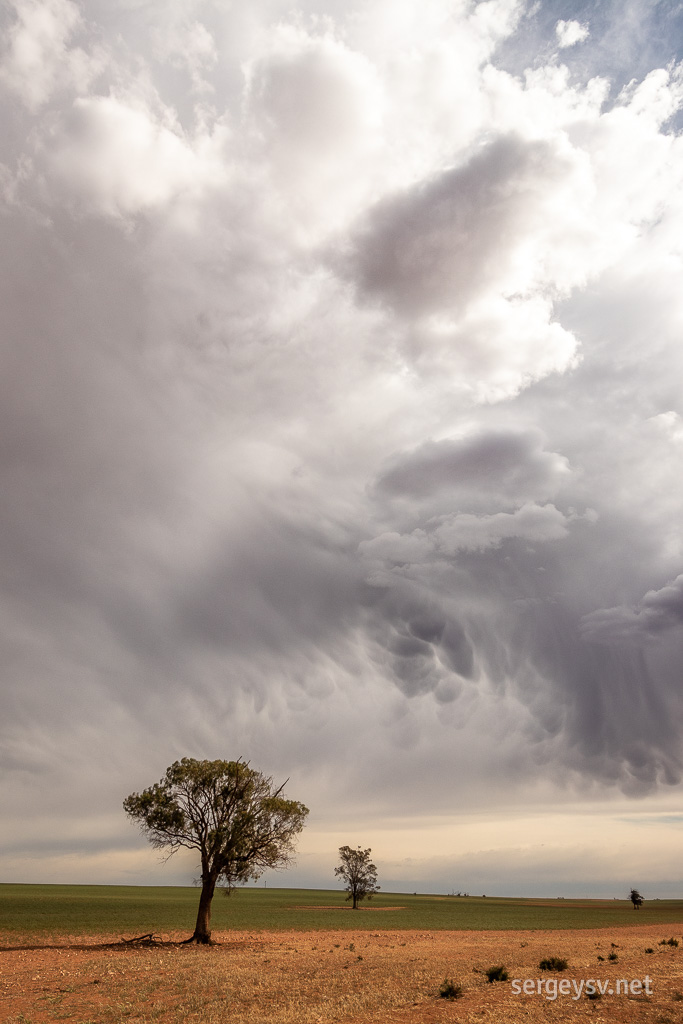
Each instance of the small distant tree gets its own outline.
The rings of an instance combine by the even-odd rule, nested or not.
[[[258,877],[267,868],[283,867],[292,861],[294,838],[302,829],[309,810],[301,803],[287,799],[282,794],[285,784],[275,787],[272,779],[253,769],[243,761],[201,760],[184,758],[169,767],[161,781],[139,794],[135,792],[126,798],[123,805],[127,814],[139,823],[153,847],[170,849],[169,857],[183,846],[198,852],[201,864],[201,893],[194,933],[186,942],[211,943],[211,906],[216,886],[221,884],[229,891],[237,885]]]
[[[380,887],[377,883],[377,868],[370,860],[371,848],[363,850],[360,846],[355,850],[348,846],[343,846],[338,849],[341,863],[335,870],[335,874],[343,879],[347,893],[347,900],[352,900],[352,909],[358,909],[358,903],[365,899],[371,899],[374,894],[379,891]]]
[[[640,909],[644,900],[644,899],[637,889],[633,888],[630,892],[629,897],[633,904],[634,910]]]

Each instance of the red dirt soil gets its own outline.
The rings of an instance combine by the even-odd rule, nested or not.
[[[501,1022],[524,1024],[589,1020],[601,1024],[676,1024],[683,1021],[683,923],[592,930],[493,932],[230,932],[214,934],[219,945],[201,948],[171,944],[154,948],[107,947],[102,939],[73,939],[14,949],[6,935],[0,942],[0,1019],[8,1024],[47,1024],[61,1019],[80,1024],[157,1022],[161,1024],[237,1024],[260,1021],[287,1024],[340,1021],[346,1024],[423,1024]],[[617,979],[646,982],[652,993],[606,994],[599,999],[575,998],[577,985],[593,978],[616,990]],[[567,958],[570,966],[560,974],[540,970],[538,962],[547,957]],[[454,1000],[439,998],[439,988],[446,977],[462,986],[462,996]],[[488,983],[485,969],[503,963],[509,974],[508,981]],[[533,994],[515,994],[512,982],[532,979],[536,987]],[[547,999],[561,979],[568,979],[572,992]],[[659,943],[677,937],[681,947]]]

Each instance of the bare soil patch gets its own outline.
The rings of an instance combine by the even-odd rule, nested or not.
[[[178,944],[185,935],[166,935],[162,946],[150,948],[118,945],[119,936],[104,936],[99,940],[71,937],[44,944],[13,945],[8,936],[0,937],[0,1019],[7,1024],[50,1024],[56,1020],[79,1024],[229,1024],[317,1024],[334,1020],[348,1024],[479,1024],[484,1021],[524,1024],[589,1020],[601,1024],[676,1024],[683,1021],[683,923],[589,930],[494,932],[366,931],[215,933],[219,946],[199,947]],[[616,990],[618,979],[644,981],[647,976],[652,994],[606,994],[596,1001],[568,994],[546,999],[546,980],[568,979],[570,983],[597,979]],[[551,957],[567,958],[568,969],[555,975],[538,969],[540,960]],[[445,977],[462,986],[463,996],[451,1002],[438,996]],[[542,982],[542,993],[514,995],[512,980]],[[503,963],[509,974],[508,981],[488,983],[485,971]],[[659,944],[671,937],[679,939],[680,947]]]
[[[323,910],[348,911],[350,908],[343,905],[313,905],[307,904],[305,905],[291,905],[292,909],[305,910]],[[403,910],[406,906],[360,906],[355,909],[358,911],[370,911],[379,912],[384,911]]]

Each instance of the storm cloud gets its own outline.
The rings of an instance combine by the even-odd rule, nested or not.
[[[427,858],[406,868],[406,879],[442,880],[445,862],[470,866],[478,845],[455,849],[451,826],[475,810],[494,821],[504,808],[610,807],[678,799],[682,777],[680,665],[683,652],[681,249],[683,222],[681,25],[660,3],[629,22],[619,7],[492,1],[303,4],[296,14],[277,0],[222,10],[207,1],[130,3],[12,0],[2,13],[0,180],[0,601],[4,664],[0,745],[4,829],[0,860],[5,880],[164,880],[119,810],[124,795],[152,783],[176,757],[243,757],[289,784],[313,812],[302,846],[301,881],[320,884],[340,842],[381,847],[398,820],[407,836],[440,822]]]

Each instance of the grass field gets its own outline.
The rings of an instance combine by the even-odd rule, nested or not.
[[[216,930],[280,931],[293,930],[470,930],[583,929],[676,922],[683,919],[683,900],[649,901],[636,913],[629,901],[489,898],[381,893],[355,913],[340,890],[283,889],[251,887],[237,890],[227,899],[221,893],[214,897],[212,927]],[[192,887],[152,887],[0,884],[0,932],[6,936],[119,934],[129,936],[152,931],[158,934],[179,931],[192,932],[200,891]]]

